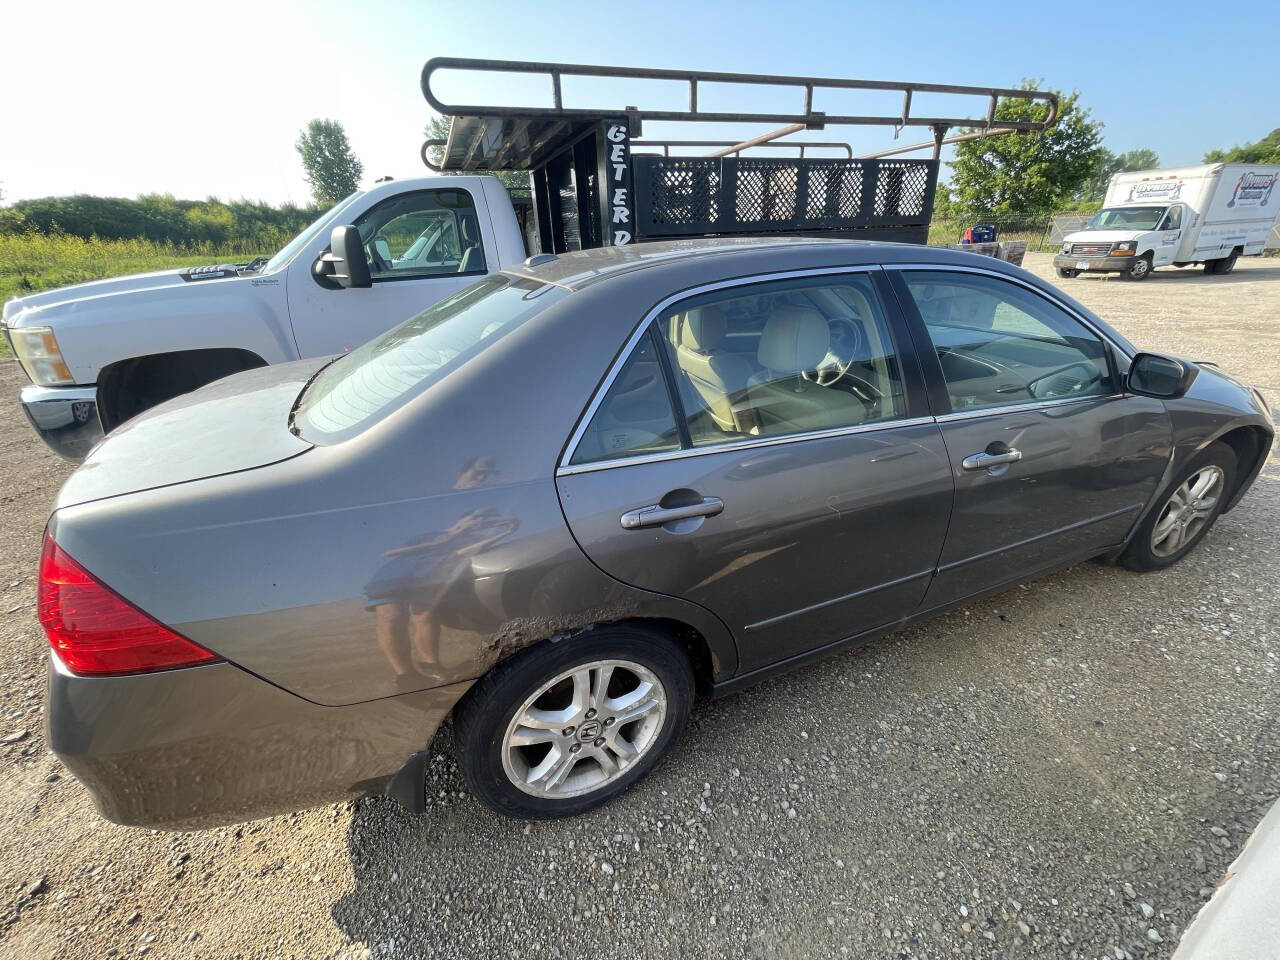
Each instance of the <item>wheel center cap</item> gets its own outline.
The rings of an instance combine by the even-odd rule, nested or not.
[[[602,728],[601,723],[597,720],[589,720],[581,724],[577,731],[577,737],[580,741],[585,742],[592,741],[599,737]]]

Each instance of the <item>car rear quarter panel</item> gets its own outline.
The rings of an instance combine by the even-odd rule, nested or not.
[[[737,657],[733,639],[720,620],[693,604],[626,586],[602,573],[584,556],[565,526],[554,484],[554,466],[579,414],[643,308],[603,288],[585,291],[514,331],[455,376],[446,377],[385,421],[355,438],[266,467],[68,507],[53,514],[50,531],[64,548],[111,587],[155,617],[255,674],[319,704],[346,704],[473,679],[532,642],[632,616],[670,618],[692,626],[707,640],[717,678],[734,673]]]

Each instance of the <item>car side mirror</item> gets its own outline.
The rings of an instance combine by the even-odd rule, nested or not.
[[[330,250],[321,255],[315,266],[315,275],[325,286],[332,284],[342,288],[368,288],[372,286],[371,275],[363,244],[357,228],[350,224],[332,228]]]
[[[1139,353],[1133,358],[1126,376],[1126,387],[1131,393],[1163,399],[1174,399],[1186,395],[1199,370],[1194,364],[1167,356],[1151,353]]]

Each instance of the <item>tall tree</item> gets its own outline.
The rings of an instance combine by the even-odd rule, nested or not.
[[[501,171],[475,171],[481,174],[488,174],[496,177],[509,189],[530,190],[529,174],[525,171],[503,170]],[[433,140],[447,140],[450,129],[450,120],[440,115],[433,115],[426,125],[424,132],[427,138]],[[444,157],[444,148],[440,146],[432,146],[428,151],[432,163],[439,165]]]
[[[1009,134],[956,144],[949,189],[957,211],[967,216],[988,215],[997,218],[1043,217],[1072,198],[1095,170],[1101,157],[1101,123],[1091,118],[1090,112],[1078,104],[1079,93],[1060,95],[1058,120],[1051,128],[1035,134]],[[994,120],[1041,120],[1047,116],[1047,105],[1009,98],[998,103]],[[1020,89],[1039,89],[1038,81],[1023,79]]]
[[[1221,162],[1234,163],[1280,163],[1280,128],[1277,128],[1258,141],[1234,147],[1228,150],[1218,149],[1208,151],[1204,156],[1204,162],[1209,163]]]
[[[1115,173],[1158,168],[1159,158],[1155,151],[1143,147],[1120,154],[1114,154],[1103,148],[1097,169],[1080,190],[1080,199],[1097,202],[1103,200],[1111,178]]]
[[[296,146],[301,158],[307,180],[312,189],[317,204],[328,206],[356,191],[363,172],[363,166],[352,150],[342,125],[334,120],[313,119],[299,135]]]

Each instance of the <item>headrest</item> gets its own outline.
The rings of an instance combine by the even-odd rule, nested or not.
[[[475,234],[473,221],[468,217],[464,217],[460,219],[461,232],[464,242],[472,245],[475,241]]]
[[[703,353],[707,353],[719,347],[725,338],[727,325],[723,310],[717,306],[708,306],[689,310],[685,315],[680,330],[680,341],[681,345]]]
[[[773,310],[763,328],[757,355],[759,362],[770,370],[787,374],[796,374],[816,368],[826,356],[829,345],[829,329],[823,316],[812,308],[788,305],[780,305]]]

